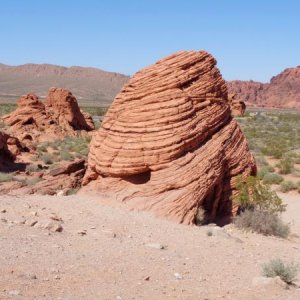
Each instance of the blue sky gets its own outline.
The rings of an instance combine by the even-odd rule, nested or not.
[[[71,0],[0,0],[0,62],[14,65],[28,63],[49,63],[69,66],[74,65],[98,67],[106,70],[119,72],[131,75],[142,67],[153,63],[160,58],[179,50],[194,50],[205,49],[216,57],[220,69],[225,79],[230,80],[235,79],[267,81],[285,68],[300,65],[300,1],[284,0],[212,0],[208,1],[192,0]]]

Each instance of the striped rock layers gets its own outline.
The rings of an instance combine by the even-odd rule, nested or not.
[[[206,52],[184,51],[171,55],[136,73],[116,97],[105,117],[101,128],[95,133],[91,144],[87,171],[84,179],[85,191],[94,190],[125,202],[134,209],[152,211],[156,214],[172,219],[179,223],[194,224],[199,208],[205,208],[207,221],[215,221],[224,217],[230,218],[234,209],[230,199],[235,187],[235,177],[240,174],[247,176],[256,173],[255,161],[248,148],[247,143],[237,123],[232,119],[226,84],[217,68],[215,59]]]
[[[70,91],[59,88],[51,88],[45,103],[41,102],[35,94],[28,94],[20,98],[17,103],[17,109],[13,112],[1,118],[4,123],[10,126],[9,133],[19,138],[23,142],[29,144],[32,142],[46,141],[57,138],[61,138],[67,135],[74,136],[78,134],[78,131],[90,131],[94,129],[93,121],[89,115],[80,111],[77,101]]]

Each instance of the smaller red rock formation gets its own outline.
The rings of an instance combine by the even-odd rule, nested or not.
[[[233,116],[240,116],[244,115],[246,108],[246,106],[244,102],[236,99],[236,94],[229,94],[228,97],[229,102],[231,110],[232,117]]]
[[[45,141],[54,138],[62,138],[67,135],[72,136],[78,135],[78,131],[90,131],[94,129],[94,125],[91,117],[86,113],[81,112],[76,99],[70,91],[59,88],[51,88],[49,91],[48,97],[45,103],[41,102],[35,94],[29,94],[21,97],[17,103],[17,109],[13,112],[1,118],[4,123],[10,126],[9,131],[12,135],[17,137],[22,141],[29,145],[31,145],[33,141],[36,142]]]
[[[47,112],[51,115],[51,119],[53,120],[63,128],[67,131],[82,130],[90,131],[95,129],[93,123],[91,123],[91,117],[86,113],[83,114],[79,107],[76,99],[69,90],[64,89],[60,88],[50,88],[47,99],[45,103],[46,108]]]

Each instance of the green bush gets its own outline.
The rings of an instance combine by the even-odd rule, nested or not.
[[[298,271],[298,266],[293,263],[290,263],[286,264],[280,259],[273,259],[268,263],[264,264],[262,272],[265,277],[274,277],[279,276],[282,280],[288,284],[292,284],[295,279],[296,279]]]
[[[263,177],[262,181],[263,181],[264,184],[280,184],[283,180],[282,176],[279,175],[275,173],[266,173]]]
[[[281,219],[278,216],[271,212],[259,210],[245,210],[239,215],[234,219],[234,223],[238,228],[249,231],[253,231],[265,235],[272,235],[284,238],[288,236],[290,230],[288,225],[283,223]]]
[[[262,183],[257,177],[251,176],[244,178],[242,176],[238,176],[236,186],[238,194],[232,200],[239,205],[242,211],[247,209],[254,210],[261,210],[270,212],[276,214],[285,211],[285,206],[275,192],[271,190],[269,186]]]
[[[288,192],[292,190],[296,190],[297,188],[297,184],[296,184],[291,181],[283,181],[280,185],[280,191],[284,193]]]

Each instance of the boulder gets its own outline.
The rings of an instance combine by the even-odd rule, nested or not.
[[[224,222],[229,220],[238,208],[231,202],[231,197],[235,192],[235,182],[238,175],[248,176],[256,174],[256,165],[240,127],[233,118],[225,82],[216,66],[216,60],[206,51],[182,51],[169,56],[136,73],[115,98],[104,119],[101,128],[93,135],[88,161],[88,168],[84,178],[82,192],[96,192],[127,203],[129,207],[139,210],[149,210],[156,214],[184,224],[194,224],[198,209],[204,209],[207,222]]]

